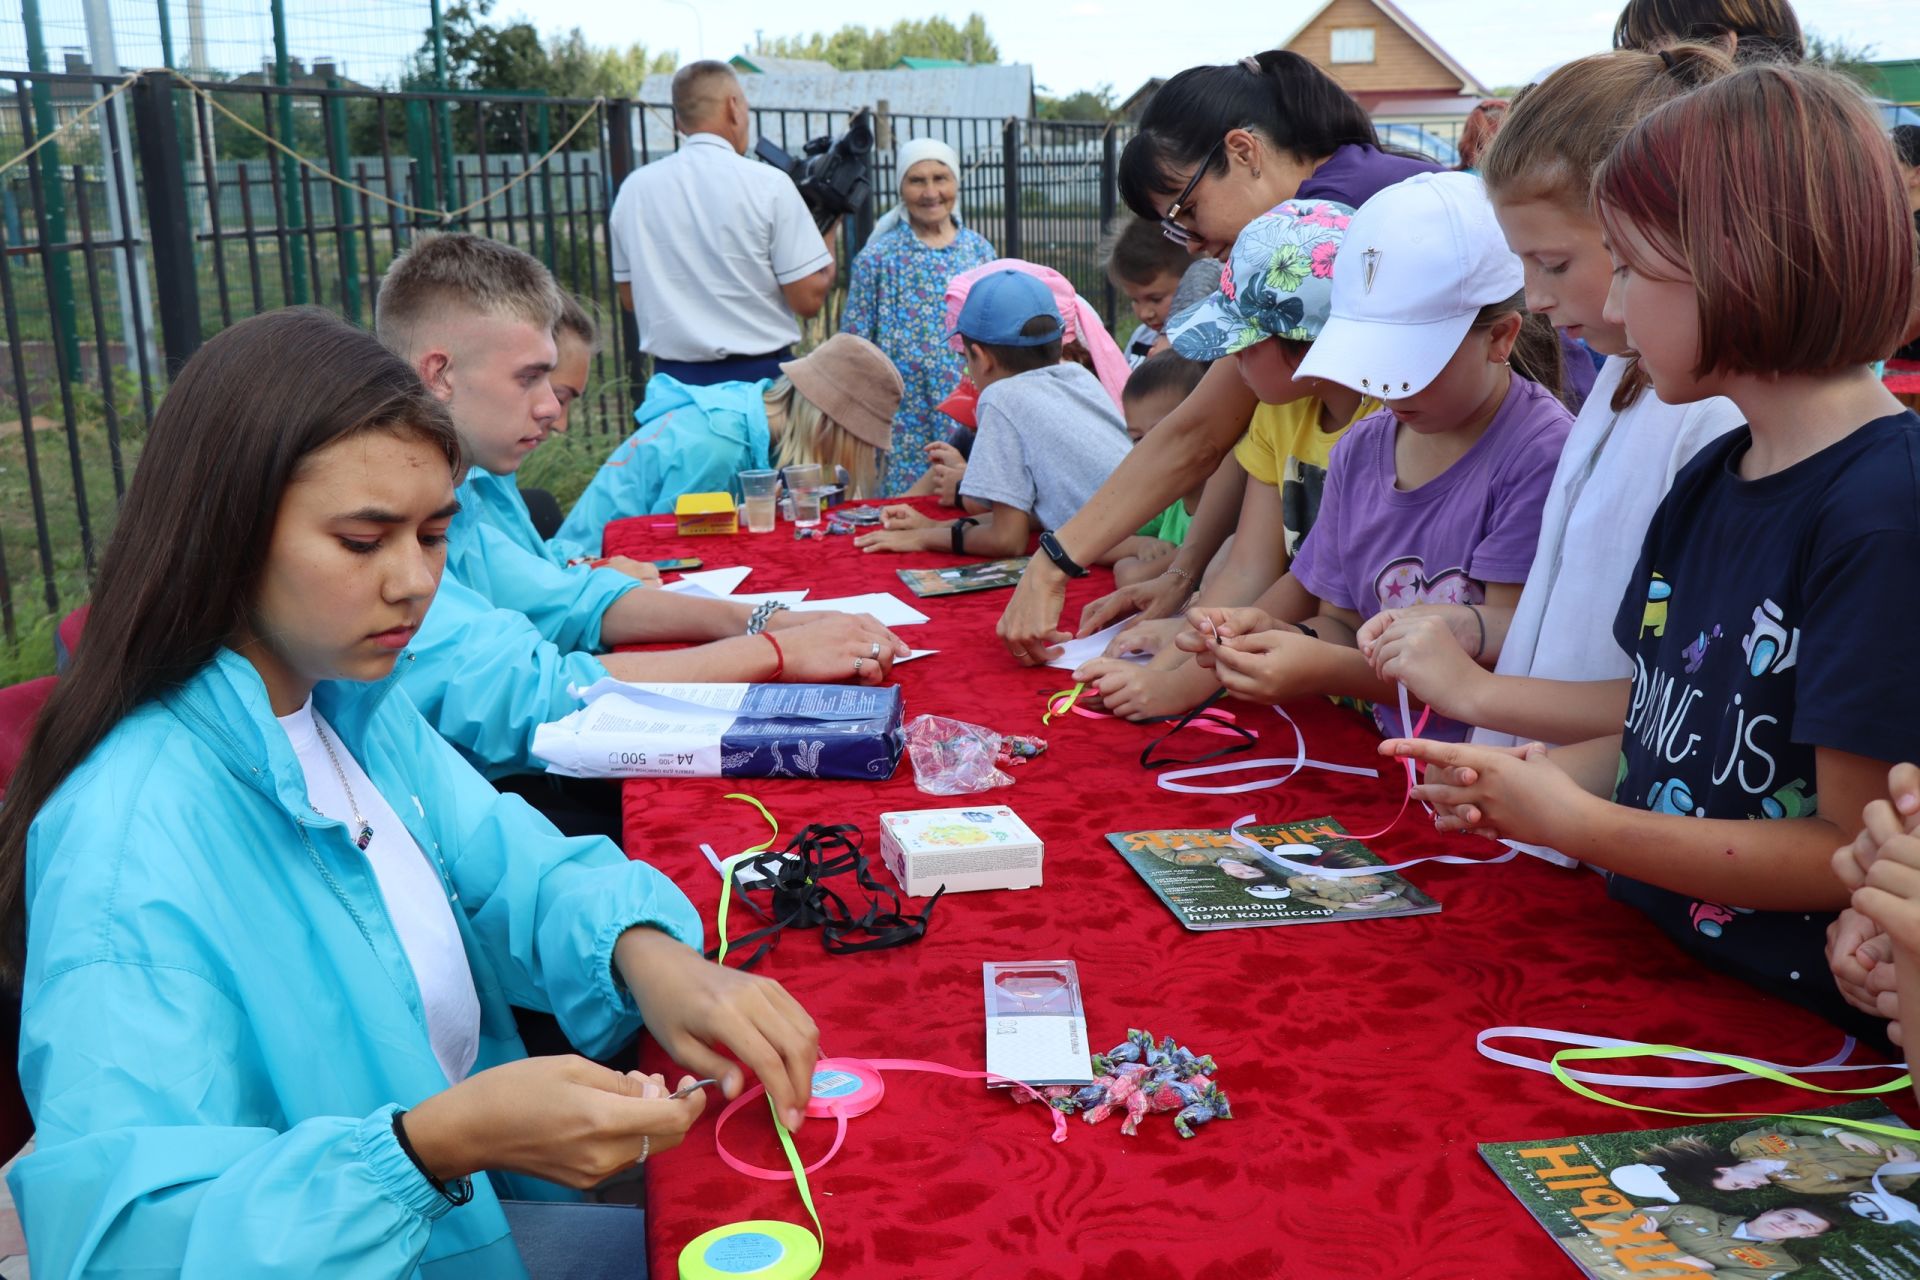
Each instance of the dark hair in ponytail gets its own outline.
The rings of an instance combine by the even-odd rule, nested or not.
[[[1320,159],[1346,144],[1379,145],[1370,117],[1344,88],[1308,59],[1287,50],[1270,50],[1234,64],[1191,67],[1171,78],[1154,94],[1120,160],[1118,179],[1121,198],[1138,215],[1155,220],[1161,215],[1153,197],[1175,195],[1184,180],[1177,176],[1200,162],[1229,131],[1242,128],[1258,134],[1271,145],[1305,159]],[[1212,172],[1225,172],[1226,156],[1215,156]]]
[[[246,625],[265,563],[282,494],[309,455],[347,437],[374,430],[423,441],[457,467],[460,447],[445,408],[429,394],[413,369],[371,335],[318,308],[293,308],[249,318],[215,335],[187,362],[163,400],[96,578],[88,623],[70,672],[60,680],[38,718],[0,810],[0,988],[17,993],[24,967],[26,846],[29,826],[46,801],[122,719],[139,705],[190,678]]]
[[[1476,317],[1472,328],[1485,328],[1506,314],[1519,314],[1522,322],[1508,361],[1514,372],[1537,383],[1565,402],[1563,351],[1558,332],[1547,318],[1527,311],[1523,293],[1517,293],[1506,299],[1484,306]]]

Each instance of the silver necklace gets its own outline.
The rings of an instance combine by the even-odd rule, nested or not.
[[[313,713],[314,727],[342,786],[352,811],[356,846],[363,851],[367,849],[373,836],[373,829],[360,812],[346,775],[337,757],[323,722],[318,714]]]

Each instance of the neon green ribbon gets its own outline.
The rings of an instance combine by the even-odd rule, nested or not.
[[[1628,1102],[1601,1094],[1572,1076],[1562,1063],[1638,1057],[1678,1057],[1685,1055],[1727,1066],[1760,1078],[1807,1091],[1834,1096],[1886,1095],[1912,1086],[1910,1073],[1884,1084],[1850,1088],[1827,1088],[1798,1078],[1770,1066],[1733,1055],[1664,1044],[1633,1044],[1613,1047],[1569,1048],[1558,1050],[1547,1064],[1553,1076],[1572,1092],[1614,1107],[1693,1120],[1710,1119],[1765,1119],[1792,1118],[1847,1127],[1895,1139],[1920,1140],[1920,1130],[1830,1115],[1808,1115],[1799,1113],[1687,1112]],[[1860,1064],[1859,1070],[1905,1069],[1896,1064]]]
[[[1043,716],[1043,724],[1049,724],[1056,715],[1064,715],[1073,709],[1086,687],[1085,682],[1078,682],[1072,689],[1059,691],[1049,696],[1047,702],[1047,711]]]
[[[744,802],[756,808],[772,827],[772,834],[764,841],[724,860],[721,865],[722,887],[716,919],[716,928],[719,936],[716,963],[723,963],[730,945],[727,936],[727,920],[735,869],[739,864],[768,850],[778,839],[779,823],[761,802],[749,795],[738,793],[728,793],[725,798]]]
[[[804,1165],[769,1093],[766,1096],[775,1130],[793,1172],[795,1184],[805,1207],[814,1224],[823,1262],[825,1253],[825,1234],[812,1197]]]

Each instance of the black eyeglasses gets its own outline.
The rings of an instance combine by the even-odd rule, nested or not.
[[[1221,150],[1225,140],[1223,136],[1206,154],[1185,186],[1160,220],[1162,231],[1166,238],[1184,248],[1190,248],[1201,237],[1176,221],[1185,207],[1202,177],[1207,173],[1213,160]]]

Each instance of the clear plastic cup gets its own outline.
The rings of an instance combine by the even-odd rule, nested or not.
[[[780,484],[780,472],[773,470],[744,470],[738,474],[743,497],[742,512],[748,533],[768,533],[774,530],[776,522],[776,506]]]
[[[819,464],[800,464],[785,468],[786,483],[793,497],[795,526],[800,528],[815,527],[821,523],[822,499],[827,486]]]

